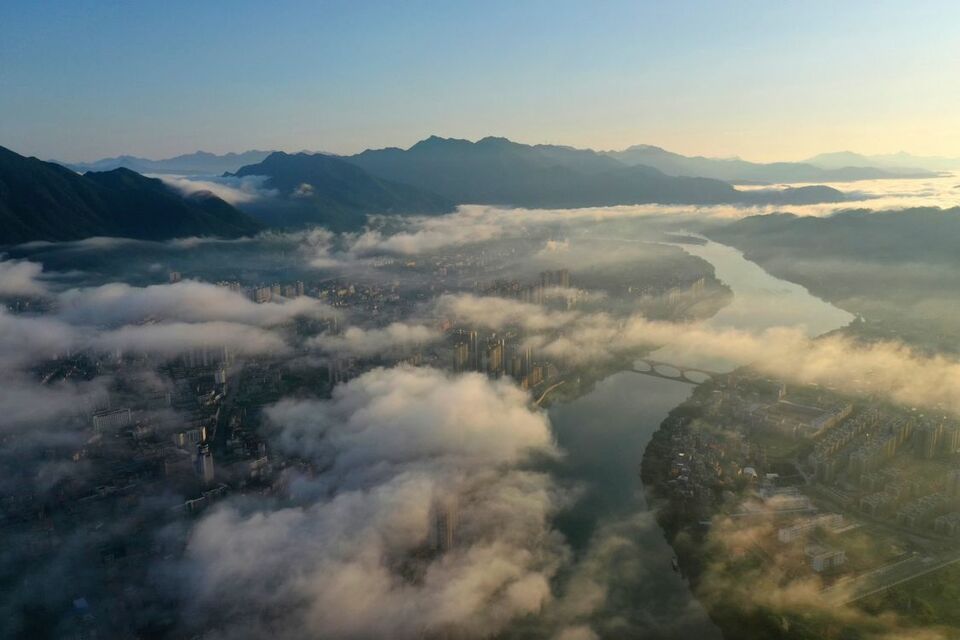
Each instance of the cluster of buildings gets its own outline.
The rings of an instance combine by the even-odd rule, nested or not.
[[[490,332],[483,334],[474,329],[456,328],[449,333],[452,343],[452,369],[456,372],[481,372],[495,378],[510,375],[523,389],[531,389],[547,380],[557,376],[556,367],[549,363],[535,361],[533,349],[516,334]]]
[[[840,493],[862,513],[905,529],[951,535],[958,533],[955,523],[960,517],[952,515],[960,509],[960,469],[955,456],[960,450],[960,426],[946,419],[927,417],[910,412],[868,405],[816,440],[808,461],[815,481]]]
[[[565,269],[541,272],[537,281],[532,283],[522,283],[517,280],[498,280],[482,289],[482,295],[519,299],[524,302],[534,304],[544,304],[551,298],[551,294],[556,290],[570,290],[570,271]],[[576,299],[564,295],[561,299],[568,304]]]

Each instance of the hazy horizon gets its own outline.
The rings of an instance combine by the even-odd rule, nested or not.
[[[107,159],[127,156],[157,161],[194,154],[207,153],[219,156],[248,153],[258,151],[281,152],[290,154],[305,153],[314,154],[318,153],[347,156],[367,150],[390,148],[408,149],[419,142],[431,137],[464,140],[474,143],[485,138],[505,138],[515,143],[527,145],[552,145],[601,152],[617,152],[640,146],[657,147],[669,152],[689,157],[700,157],[722,160],[742,160],[752,162],[804,162],[818,155],[838,153],[847,153],[879,157],[903,154],[916,157],[927,157],[927,154],[917,153],[910,149],[893,149],[871,153],[849,148],[829,148],[801,157],[777,157],[761,160],[735,153],[724,155],[712,155],[695,150],[683,150],[643,141],[625,143],[621,146],[608,148],[568,144],[561,142],[516,139],[494,133],[473,137],[457,135],[442,135],[434,133],[403,143],[393,145],[375,144],[342,152],[336,152],[321,148],[267,146],[263,147],[231,148],[227,147],[215,151],[208,148],[188,148],[169,154],[146,154],[133,151],[122,151],[114,154],[79,158],[47,157],[30,154],[14,148],[14,151],[49,161],[83,164]],[[929,154],[929,157],[948,159],[960,156],[960,154]]]

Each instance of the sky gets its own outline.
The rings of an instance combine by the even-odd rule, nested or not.
[[[524,142],[613,149],[645,142],[688,154],[741,157],[762,161],[803,158],[822,152],[849,149],[865,153],[906,151],[927,155],[960,155],[960,3],[951,1],[871,2],[626,1],[344,2],[157,2],[4,0],[0,5],[0,144],[23,154],[66,161],[90,160],[124,153],[159,158],[202,149],[220,153],[254,148],[352,153],[369,147],[408,146],[430,134],[473,139],[495,134]]]

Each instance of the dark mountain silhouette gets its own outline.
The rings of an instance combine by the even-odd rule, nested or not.
[[[683,204],[763,203],[788,204],[844,200],[841,192],[827,188],[742,192],[719,180],[699,177],[671,176],[655,168],[641,165],[629,166],[609,156],[592,151],[552,145],[524,145],[503,138],[489,137],[476,142],[432,136],[405,150],[393,148],[366,151],[343,159],[377,176],[431,190],[457,203],[495,204],[534,207],[582,207],[650,203]]]
[[[126,155],[84,163],[60,163],[79,172],[94,171],[106,171],[118,168],[126,168],[141,173],[194,175],[202,174],[215,175],[235,171],[243,166],[260,162],[269,155],[270,151],[251,150],[239,153],[230,153],[219,155],[202,151],[180,155],[166,159],[156,160]]]
[[[652,145],[636,145],[625,150],[606,152],[606,155],[629,165],[644,165],[654,167],[669,175],[680,176],[700,176],[741,183],[769,183],[842,182],[872,179],[912,177],[929,177],[935,174],[923,170],[888,167],[882,168],[864,160],[862,164],[836,164],[832,166],[818,166],[810,162],[790,162],[756,163],[734,158],[729,159],[685,156]],[[856,157],[849,157],[849,162],[857,162]]]
[[[335,156],[320,154],[274,152],[260,163],[243,167],[232,176],[268,176],[264,186],[278,191],[283,201],[281,206],[249,208],[251,213],[272,226],[297,226],[307,224],[321,224],[335,230],[351,230],[361,228],[365,223],[367,214],[438,214],[454,211],[455,205],[452,201],[427,190],[374,176],[360,168]]]
[[[11,244],[37,240],[59,241],[80,239],[93,236],[117,236],[154,240],[200,235],[235,237],[254,233],[263,228],[259,223],[222,200],[206,192],[184,197],[159,180],[145,177],[128,169],[78,174],[60,165],[22,156],[0,146],[0,244]]]

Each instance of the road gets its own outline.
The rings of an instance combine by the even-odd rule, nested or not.
[[[566,382],[566,380],[562,380],[547,388],[540,396],[535,402],[539,407],[546,398],[550,392],[562,385]]]
[[[853,602],[881,592],[903,583],[933,572],[960,561],[960,550],[939,557],[915,553],[910,557],[848,579],[842,580],[821,592],[822,596],[836,606]]]

